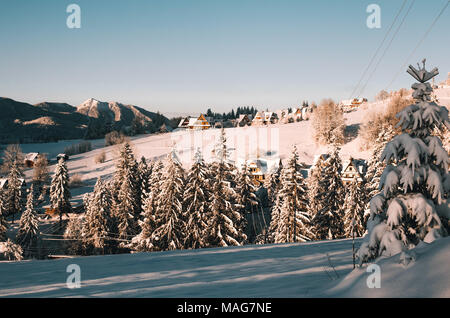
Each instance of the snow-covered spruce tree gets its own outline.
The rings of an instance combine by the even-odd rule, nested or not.
[[[116,212],[126,211],[135,218],[137,219],[141,211],[140,200],[141,202],[140,186],[139,182],[140,182],[138,167],[131,145],[126,141],[119,150],[119,157],[116,164],[116,170],[114,174],[111,191],[113,198]],[[122,198],[127,198],[130,199],[121,206],[122,201],[119,197],[121,194]]]
[[[344,236],[348,238],[356,237],[360,237],[364,234],[366,226],[365,217],[365,208],[366,196],[364,190],[364,183],[359,183],[356,177],[351,183],[347,190],[343,207],[344,215]]]
[[[0,242],[0,253],[3,254],[3,258],[10,261],[16,260],[19,261],[23,259],[23,251],[20,245],[16,244],[12,241],[8,239],[4,242]]]
[[[20,213],[23,207],[22,200],[22,183],[21,179],[22,175],[19,164],[14,159],[10,166],[10,170],[7,179],[7,185],[5,193],[5,201],[6,209],[11,216],[12,213],[12,222],[14,223],[15,214]]]
[[[65,243],[64,245],[67,255],[83,255],[87,254],[86,251],[88,247],[89,243],[84,234],[85,222],[85,218],[77,215],[70,217],[68,222],[64,234]]]
[[[322,182],[323,171],[324,169],[326,156],[322,155],[317,157],[316,157],[309,174],[307,181],[308,193],[309,207],[311,216],[313,217],[321,211],[323,207],[323,202],[322,197],[326,191],[325,187],[325,183]]]
[[[167,161],[163,173],[160,191],[156,197],[155,212],[155,219],[156,227],[152,234],[152,241],[155,249],[161,251],[168,250],[183,249],[185,236],[184,232],[185,228],[183,217],[182,204],[185,181],[184,171],[174,149],[167,157]]]
[[[382,154],[382,158],[387,164],[380,181],[382,192],[371,199],[370,206],[371,214],[367,226],[368,234],[357,253],[360,263],[373,259],[381,255],[393,255],[406,250],[417,245],[420,241],[431,242],[447,233],[436,210],[436,206],[443,203],[450,190],[450,177],[448,171],[449,157],[439,138],[431,134],[434,128],[443,125],[450,127],[447,108],[430,101],[430,96],[432,88],[428,81],[438,74],[438,69],[434,69],[430,72],[426,71],[424,59],[422,68],[417,69],[410,65],[407,72],[420,82],[412,85],[415,103],[405,108],[396,115],[399,121],[397,126],[401,127],[402,133],[394,137],[386,146]]]
[[[141,220],[138,221],[140,232],[137,236],[133,237],[132,241],[128,246],[130,249],[141,252],[151,251],[156,249],[153,243],[152,236],[153,232],[156,228],[156,215],[155,217],[156,205],[160,190],[160,185],[162,181],[162,174],[164,166],[161,160],[155,163],[152,163],[151,167],[152,167],[148,186],[149,188],[148,193],[143,192]]]
[[[113,200],[113,205],[115,228],[117,232],[117,235],[120,240],[131,240],[131,238],[137,234],[138,228],[138,220],[142,208],[139,205],[140,200],[139,185],[139,176],[136,161],[131,146],[128,142],[125,142],[121,148],[118,160],[116,166],[116,170],[113,179],[111,192]]]
[[[342,208],[345,196],[345,191],[341,176],[342,164],[339,154],[340,148],[335,144],[334,144],[328,158],[325,161],[321,176],[319,180],[319,185],[317,195],[315,199],[319,201],[314,203],[317,209],[314,211],[313,220],[314,232],[318,240],[328,239],[334,239],[343,237],[343,217],[344,213]]]
[[[277,195],[275,199],[275,201],[271,208],[270,212],[271,214],[271,219],[268,231],[267,242],[268,243],[275,243],[275,236],[277,235],[278,231],[278,225],[281,224],[280,218],[281,214],[281,210],[282,202],[279,195]]]
[[[142,207],[145,200],[150,191],[150,180],[152,172],[153,164],[153,163],[148,164],[145,158],[146,157],[142,157],[138,165],[138,173],[139,185],[140,199],[140,203],[141,207]]]
[[[55,169],[55,173],[52,179],[50,189],[50,197],[51,207],[59,214],[60,224],[60,228],[62,225],[62,217],[63,213],[67,213],[71,211],[71,206],[70,202],[71,194],[69,188],[69,176],[67,167],[64,158],[60,158],[58,162]]]
[[[39,233],[38,223],[39,221],[35,210],[34,201],[34,186],[32,185],[30,189],[27,197],[27,201],[26,208],[22,215],[20,219],[19,228],[18,232],[16,236],[16,242],[21,245],[24,252],[24,257],[31,257],[39,255],[38,251]]]
[[[246,163],[244,163],[240,172],[237,173],[236,186],[236,202],[235,206],[237,207],[239,211],[247,220],[248,227],[246,232],[248,237],[248,242],[254,242],[259,231],[263,230],[257,228],[255,217],[258,218],[258,214],[261,204],[259,199],[256,193],[258,189],[257,188],[253,181],[252,176],[250,169]],[[260,224],[260,228],[264,228],[265,227]],[[251,222],[251,225],[248,224]]]
[[[281,176],[281,172],[283,168],[282,164],[280,159],[280,164],[270,173],[268,177],[265,181],[264,187],[267,189],[268,200],[268,204],[269,206],[273,206],[276,200],[276,197],[281,186],[281,181],[280,183]]]
[[[385,162],[380,160],[382,153],[387,143],[392,139],[394,135],[394,131],[390,124],[386,123],[386,124],[376,140],[373,146],[371,156],[368,161],[368,167],[367,171],[365,175],[365,193],[367,193],[367,199],[366,208],[369,208],[369,204],[368,200],[380,192],[380,182],[381,176],[386,166]]]
[[[283,186],[278,193],[278,198],[277,202],[278,206],[275,207],[275,214],[273,217],[277,217],[276,213],[278,213],[278,222],[275,233],[275,243],[299,242],[303,242],[311,240],[315,236],[311,230],[311,216],[309,212],[306,182],[301,172],[301,167],[299,160],[296,146],[294,146],[292,154],[282,172],[281,181]]]
[[[4,203],[3,194],[0,190],[0,242],[5,241],[6,239],[6,234],[8,226],[4,214],[5,216],[6,211]]]
[[[231,184],[234,178],[231,172],[232,168],[229,162],[229,151],[226,144],[226,137],[224,129],[222,129],[220,138],[215,150],[216,161],[212,166],[214,177],[212,181],[212,186],[211,201],[210,205],[211,215],[208,221],[208,225],[206,234],[207,246],[212,247],[241,246],[246,242],[247,238],[244,232],[245,224],[245,219],[235,205],[237,195]]]
[[[186,235],[184,243],[185,248],[190,249],[202,248],[206,246],[205,237],[205,233],[207,226],[208,218],[210,215],[210,204],[209,199],[211,196],[211,191],[209,181],[211,177],[208,167],[205,163],[202,155],[199,149],[198,149],[195,155],[194,162],[188,173],[186,181],[186,188],[184,192],[183,206],[185,223],[185,231]]]
[[[108,188],[101,178],[98,178],[94,188],[94,191],[89,201],[88,208],[86,212],[83,234],[86,240],[92,248],[94,254],[104,254],[112,252],[112,245],[110,239],[113,225],[112,214],[112,198]]]

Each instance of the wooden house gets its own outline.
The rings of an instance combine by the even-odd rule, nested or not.
[[[239,127],[250,126],[252,123],[252,115],[246,114],[240,114],[238,120],[237,118],[236,125]]]
[[[264,112],[260,111],[259,113],[258,111],[252,121],[252,125],[264,125],[265,121],[265,119]]]
[[[29,168],[33,168],[34,166],[34,165],[39,157],[39,153],[29,153],[25,155],[24,160],[24,165]]]
[[[349,185],[356,179],[358,183],[359,183],[363,182],[365,173],[366,173],[367,167],[365,161],[361,159],[357,159],[351,158],[350,159],[343,162],[343,166],[341,174],[342,178],[343,184],[347,186]]]
[[[273,124],[277,122],[278,120],[277,114],[274,112],[264,112],[264,120],[265,124]]]
[[[367,98],[352,98],[354,99],[345,100],[341,101],[340,105],[343,111],[346,112],[350,112],[357,109],[359,107],[364,103],[368,102]]]
[[[211,117],[206,117],[202,114],[201,113],[199,117],[189,117],[183,118],[180,122],[178,126],[178,128],[194,130],[205,130],[211,128],[211,123],[212,121]],[[209,118],[210,120],[206,119]]]

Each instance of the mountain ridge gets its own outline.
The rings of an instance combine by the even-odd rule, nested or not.
[[[73,139],[85,139],[102,138],[107,133],[114,130],[123,132],[131,135],[135,134],[156,132],[164,124],[168,124],[170,120],[158,112],[151,112],[137,106],[124,104],[119,102],[104,102],[91,98],[76,107],[66,103],[52,102],[43,102],[32,105],[28,103],[17,101],[7,97],[0,97],[0,111],[2,115],[0,119],[0,143],[26,143],[43,142]]]

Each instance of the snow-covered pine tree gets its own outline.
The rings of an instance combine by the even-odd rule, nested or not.
[[[351,182],[351,183],[347,190],[343,207],[344,215],[344,236],[348,238],[352,238],[354,233],[355,237],[360,237],[364,234],[366,226],[365,217],[365,203],[366,201],[364,189],[364,184],[360,184],[356,178]]]
[[[267,243],[275,243],[275,238],[278,232],[280,231],[278,227],[281,223],[280,219],[281,213],[281,209],[282,203],[281,199],[279,195],[277,195],[275,199],[275,201],[271,208],[270,213],[271,211],[271,219],[268,231]]]
[[[16,244],[12,241],[8,239],[4,242],[0,242],[0,253],[2,253],[4,258],[7,260],[12,261],[14,260],[19,261],[23,259],[23,251],[20,245]]]
[[[281,176],[281,172],[283,168],[283,166],[281,160],[278,166],[271,172],[266,180],[264,185],[267,190],[268,202],[268,206],[273,206],[276,200],[276,197],[281,186],[281,181],[280,183]]]
[[[143,204],[150,191],[150,180],[152,172],[153,167],[153,163],[148,164],[145,158],[146,157],[142,157],[140,162],[139,163],[138,168],[139,180],[140,202],[141,206],[143,206]]]
[[[306,182],[301,172],[301,166],[299,160],[296,146],[294,146],[291,156],[283,169],[281,178],[282,186],[278,194],[277,205],[275,209],[274,217],[278,212],[278,223],[276,226],[275,239],[275,243],[299,242],[303,242],[311,240],[315,236],[311,230],[311,216],[309,212]]]
[[[22,183],[21,179],[22,175],[19,164],[16,160],[13,160],[11,164],[10,170],[7,179],[7,185],[5,193],[6,209],[11,216],[12,213],[12,222],[14,223],[15,214],[20,213],[22,210],[23,205],[22,202]]]
[[[38,223],[39,221],[35,210],[34,201],[34,186],[32,185],[30,189],[27,197],[27,201],[26,208],[22,215],[20,219],[19,228],[18,232],[16,236],[16,242],[21,245],[24,252],[24,257],[30,257],[39,255],[38,250],[39,232]]]
[[[415,103],[405,108],[395,116],[399,119],[398,126],[402,128],[402,133],[394,137],[386,146],[382,154],[382,158],[387,164],[380,181],[382,192],[376,195],[371,199],[370,206],[371,214],[367,226],[368,234],[357,253],[361,263],[375,258],[381,255],[393,255],[415,246],[422,241],[427,243],[447,234],[441,220],[446,216],[437,214],[436,207],[443,203],[450,190],[450,176],[448,171],[449,157],[442,145],[442,141],[437,137],[432,135],[433,128],[445,125],[449,128],[450,124],[446,107],[438,105],[430,99],[432,88],[428,81],[439,73],[436,67],[430,72],[425,70],[425,59],[422,68],[417,69],[410,65],[407,72],[420,82],[412,85]]]
[[[140,199],[138,165],[135,159],[131,145],[127,142],[125,142],[119,151],[119,157],[116,165],[116,169],[111,186],[112,188],[111,193],[113,201],[113,213],[115,226],[114,227],[117,232],[118,239],[126,241],[129,240],[138,233],[138,221],[142,207],[140,205],[141,197]],[[122,246],[127,244],[123,243]]]
[[[152,239],[155,249],[163,251],[168,250],[183,249],[185,236],[184,230],[185,230],[182,207],[183,194],[185,183],[184,171],[174,149],[167,157],[167,161],[162,178],[160,191],[156,198],[156,206],[155,215],[156,227],[152,235]]]
[[[137,220],[141,212],[141,203],[140,205],[141,197],[140,190],[138,164],[136,161],[130,142],[125,142],[119,151],[119,157],[116,164],[116,170],[114,174],[112,185],[113,189],[111,191],[113,198],[116,212],[124,209]],[[124,198],[128,198],[129,200],[123,204],[125,206],[120,207],[122,201],[119,197],[120,195]]]
[[[369,204],[368,200],[380,192],[380,182],[381,176],[386,166],[384,162],[380,160],[383,151],[387,143],[391,140],[394,135],[394,130],[390,124],[386,124],[377,138],[373,147],[372,152],[367,164],[368,168],[364,178],[366,182],[364,183],[365,187],[365,193],[367,193],[367,198],[366,209],[369,208]]]
[[[265,227],[261,225],[259,230],[256,223],[255,217],[258,218],[257,214],[259,209],[260,203],[259,199],[256,194],[257,190],[256,186],[253,182],[252,174],[248,165],[244,163],[240,172],[237,173],[236,188],[236,202],[235,207],[239,210],[240,214],[247,218],[247,225],[250,221],[253,224],[247,228],[248,240],[253,243],[259,231]]]
[[[99,176],[95,185],[93,193],[89,201],[88,208],[86,212],[83,234],[89,246],[91,246],[94,254],[101,254],[110,253],[112,250],[112,245],[110,239],[113,225],[112,214],[112,198],[109,189]]]
[[[140,233],[132,239],[132,241],[128,246],[130,249],[141,252],[145,252],[152,251],[156,249],[153,243],[152,235],[154,230],[156,229],[156,218],[155,214],[156,210],[156,205],[160,190],[160,184],[162,181],[162,174],[164,166],[161,160],[152,164],[152,169],[149,181],[149,188],[148,193],[143,193],[141,220],[138,221],[140,229]]]
[[[52,179],[50,189],[50,198],[51,206],[59,215],[60,221],[60,228],[62,225],[62,217],[63,213],[67,213],[71,211],[71,206],[70,202],[71,194],[69,188],[69,176],[67,167],[64,158],[60,158],[58,162],[55,169],[55,173]]]
[[[185,248],[190,249],[202,248],[206,246],[205,237],[205,233],[207,226],[208,218],[210,215],[210,206],[209,199],[211,196],[211,192],[209,180],[211,177],[207,166],[204,161],[202,154],[199,149],[198,149],[195,155],[193,164],[188,173],[186,181],[186,189],[184,192],[183,206],[185,223],[185,231],[186,235],[184,243]]]
[[[6,234],[8,226],[4,215],[6,214],[6,211],[4,203],[3,194],[0,190],[0,242],[5,241],[6,239]]]
[[[308,194],[310,213],[313,218],[322,210],[323,206],[323,202],[322,197],[326,190],[325,185],[322,181],[323,172],[325,164],[326,156],[329,156],[324,154],[316,157],[311,169],[310,169],[308,178],[307,180]]]
[[[314,200],[319,200],[312,205],[316,207],[315,213],[313,216],[314,232],[318,240],[328,239],[335,239],[343,236],[343,224],[342,220],[344,215],[342,207],[345,197],[345,191],[341,176],[342,164],[339,154],[340,148],[335,144],[334,144],[328,157],[324,163],[324,165],[319,183],[317,195]]]
[[[72,255],[86,255],[86,247],[88,246],[88,242],[84,234],[85,222],[85,217],[76,216],[70,217],[65,229],[64,236],[65,242],[64,246],[67,254]]]
[[[207,246],[212,247],[241,246],[246,242],[247,238],[244,232],[245,223],[245,219],[235,206],[236,196],[236,192],[232,187],[232,183],[234,178],[231,172],[231,166],[229,162],[229,151],[226,144],[226,137],[224,129],[222,129],[220,139],[215,149],[216,161],[212,166],[214,177],[212,181],[211,206],[210,205],[211,215],[208,224],[206,236],[207,242]]]

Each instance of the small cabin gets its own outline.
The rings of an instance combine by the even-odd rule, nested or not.
[[[32,168],[34,167],[34,165],[38,159],[39,157],[39,153],[29,153],[25,155],[24,159],[24,163],[25,167]]]
[[[273,124],[277,122],[278,120],[277,114],[274,112],[265,112],[264,115],[264,120],[266,124]]]
[[[366,98],[352,98],[354,99],[345,100],[341,101],[340,105],[343,111],[346,112],[350,112],[357,109],[358,108],[364,103],[368,102],[368,99]]]
[[[259,113],[258,111],[252,121],[252,125],[263,125],[265,123],[265,119],[264,112],[260,111]]]
[[[241,114],[237,120],[236,124],[240,127],[249,126],[252,124],[252,119],[253,119],[251,115],[247,114]]]
[[[199,117],[187,117],[181,120],[178,126],[178,128],[188,129],[193,130],[205,130],[211,128],[211,124],[212,120],[211,117],[207,117],[211,119],[209,120],[202,114],[201,113]]]
[[[363,179],[366,172],[367,168],[365,161],[361,159],[357,159],[351,158],[350,159],[343,162],[343,167],[341,172],[343,184],[347,186],[349,185],[356,179],[358,183],[364,182],[363,181]]]

